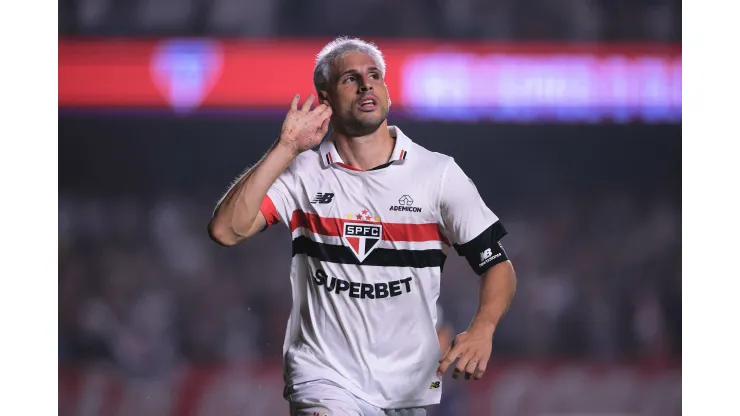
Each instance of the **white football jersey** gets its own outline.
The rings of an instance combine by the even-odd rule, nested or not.
[[[441,378],[435,374],[441,354],[435,327],[441,274],[447,251],[453,245],[480,274],[497,263],[491,249],[506,233],[498,218],[484,203],[473,184],[451,157],[430,151],[414,143],[396,127],[389,127],[390,134],[397,139],[390,163],[372,170],[362,172],[343,163],[332,141],[324,140],[318,152],[309,151],[299,155],[268,191],[260,209],[270,226],[281,221],[291,229],[293,253],[291,272],[293,307],[288,323],[284,345],[285,381],[289,385],[320,379],[329,380],[345,388],[356,396],[380,408],[406,408],[440,403]]]

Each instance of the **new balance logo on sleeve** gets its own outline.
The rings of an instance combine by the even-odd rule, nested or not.
[[[487,249],[480,253],[480,261],[479,267],[483,266],[487,263],[494,260],[502,255],[502,253],[498,253],[494,256],[491,248],[487,248]]]
[[[311,201],[312,204],[327,204],[332,202],[334,195],[334,193],[317,193],[316,195]]]
[[[480,257],[481,263],[492,256],[492,250],[489,248],[487,248],[487,249],[480,253]]]

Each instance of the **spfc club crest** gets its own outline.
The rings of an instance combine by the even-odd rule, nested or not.
[[[382,224],[371,222],[372,217],[367,210],[363,210],[362,213],[352,217],[361,221],[348,221],[343,224],[342,236],[343,240],[356,256],[360,262],[364,261],[367,257],[377,246],[383,235]]]

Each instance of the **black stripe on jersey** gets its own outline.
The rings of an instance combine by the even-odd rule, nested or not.
[[[476,237],[466,243],[459,245],[455,243],[454,247],[458,254],[466,258],[469,264],[478,275],[481,275],[496,264],[506,261],[508,258],[500,241],[508,232],[498,220]]]
[[[369,170],[372,170],[370,171],[382,169],[387,167],[391,165],[394,162],[388,162],[381,165],[375,167]]]
[[[438,249],[416,250],[375,248],[361,264],[349,247],[319,243],[305,236],[298,236],[293,241],[292,246],[293,256],[300,254],[305,254],[310,257],[326,262],[357,265],[408,267],[416,268],[437,267],[443,268],[446,258],[444,252]]]

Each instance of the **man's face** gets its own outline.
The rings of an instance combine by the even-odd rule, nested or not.
[[[333,112],[332,121],[335,129],[350,136],[364,136],[375,132],[383,123],[386,119],[389,111],[388,91],[379,68],[370,56],[359,52],[352,52],[346,54],[335,62],[333,75],[330,81],[329,99]]]

